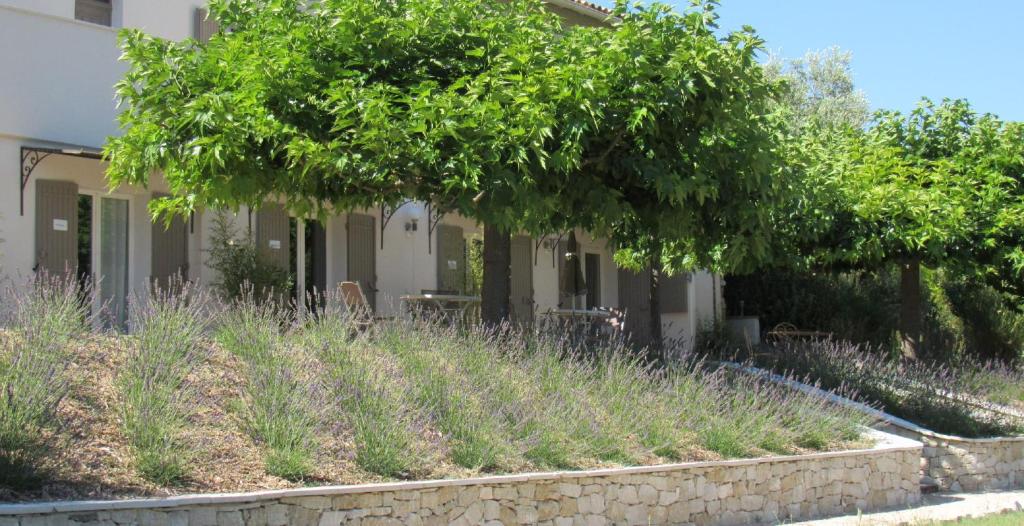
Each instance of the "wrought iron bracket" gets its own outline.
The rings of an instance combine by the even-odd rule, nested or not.
[[[534,252],[534,265],[536,266],[538,262],[539,251],[545,241],[551,240],[552,244],[551,248],[552,252],[552,262],[553,268],[557,268],[557,250],[558,244],[562,241],[566,234],[567,233],[560,233],[556,239],[550,235],[545,235],[540,237],[535,241]]]
[[[543,244],[543,242],[549,237],[546,235],[540,237],[535,241],[534,252],[534,265],[536,266],[538,262],[539,251]]]
[[[445,214],[430,203],[428,203],[427,208],[428,230],[428,254],[432,254],[432,237],[440,221]]]
[[[384,245],[384,236],[385,228],[399,209],[413,202],[412,200],[406,200],[394,206],[387,204],[381,205],[380,243],[380,248],[383,249]]]
[[[565,237],[568,233],[562,232],[554,241],[552,247],[552,267],[557,269],[557,259],[559,256],[558,252],[558,248],[561,242]]]
[[[24,198],[26,189],[31,176],[34,171],[39,164],[48,157],[52,155],[61,155],[94,159],[98,160],[102,158],[102,154],[97,150],[92,150],[84,148],[49,148],[43,147],[21,146],[20,151],[20,215],[24,217],[25,209]]]

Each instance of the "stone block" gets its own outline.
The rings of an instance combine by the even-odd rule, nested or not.
[[[242,515],[240,511],[222,511],[217,513],[217,526],[244,526],[244,522],[242,519]],[[150,524],[149,522],[145,522],[145,524]]]
[[[521,524],[532,524],[538,522],[538,511],[536,507],[528,505],[520,505],[515,508],[516,519]]]
[[[651,524],[649,512],[647,507],[642,505],[634,505],[626,508],[624,518],[627,524],[633,526],[645,526]]]
[[[638,497],[641,502],[649,506],[656,505],[659,499],[659,494],[657,489],[653,485],[644,484],[639,487],[638,492]]]
[[[562,483],[558,485],[559,493],[564,496],[574,498],[578,497],[582,495],[582,488],[579,484],[571,483]]]
[[[538,504],[536,509],[537,511],[537,520],[542,521],[551,520],[560,515],[560,503],[556,501],[543,501]]]
[[[618,489],[617,501],[627,505],[634,505],[640,503],[637,489],[633,486],[623,486]]]

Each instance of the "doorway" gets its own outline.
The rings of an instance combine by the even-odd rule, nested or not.
[[[315,312],[321,303],[327,290],[326,264],[327,244],[326,231],[321,221],[290,218],[289,222],[290,252],[289,257],[291,274],[293,278],[293,296],[298,301],[304,301],[306,307]]]

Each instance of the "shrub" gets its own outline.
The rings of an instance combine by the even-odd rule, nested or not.
[[[313,469],[312,461],[316,451],[316,430],[319,424],[318,411],[322,403],[321,388],[314,378],[317,368],[308,363],[308,359],[300,349],[287,346],[280,332],[286,320],[281,309],[273,302],[258,304],[252,300],[252,296],[246,296],[231,304],[225,313],[217,339],[231,352],[243,360],[246,366],[241,409],[241,417],[245,430],[265,448],[264,462],[268,473],[290,480],[300,480],[309,476]]]
[[[874,272],[803,272],[771,270],[748,276],[731,276],[724,293],[730,314],[755,314],[760,317],[762,329],[767,330],[785,321],[803,329],[830,332],[839,341],[849,341],[886,354],[898,354],[897,330],[899,301],[899,281],[893,268]],[[987,361],[995,359],[1007,362],[1021,360],[1024,347],[1024,315],[1019,298],[1002,294],[975,277],[958,275],[954,271],[922,269],[924,313],[923,357],[931,361],[955,362],[960,360]]]
[[[251,235],[241,235],[224,212],[218,212],[214,217],[207,263],[218,277],[213,285],[219,296],[228,301],[240,300],[245,296],[260,301],[270,298],[281,298],[289,296],[292,287],[292,277],[288,269],[283,269],[265,259],[260,253]]]
[[[209,318],[207,296],[197,288],[173,282],[167,290],[154,289],[149,295],[133,297],[129,305],[129,318],[134,334],[127,343],[129,347],[126,363],[118,375],[118,386],[123,404],[121,410],[123,427],[135,457],[136,468],[143,477],[158,484],[168,485],[181,480],[187,473],[188,447],[180,441],[180,433],[186,422],[189,411],[187,405],[194,395],[186,387],[186,379],[200,353],[200,340]]]
[[[29,487],[39,482],[40,468],[48,449],[46,429],[57,426],[57,407],[69,391],[68,379],[64,375],[70,356],[69,348],[72,341],[86,331],[90,322],[84,297],[89,297],[90,286],[81,286],[73,275],[55,276],[41,274],[24,287],[8,287],[6,325],[8,332],[0,335],[0,445],[0,483],[12,487]]]

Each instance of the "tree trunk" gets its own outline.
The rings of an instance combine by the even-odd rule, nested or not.
[[[660,280],[662,273],[661,254],[660,247],[653,252],[650,267],[650,285],[649,292],[650,314],[650,342],[651,358],[658,360],[663,359],[662,352],[663,347],[660,296]]]
[[[495,327],[510,320],[511,272],[511,234],[495,226],[485,225],[484,232],[483,261],[483,275],[481,311],[482,321],[485,325]]]
[[[900,297],[900,315],[899,326],[901,341],[901,349],[904,356],[915,360],[919,355],[921,348],[922,319],[920,267],[920,260],[915,258],[905,261],[901,264]]]

